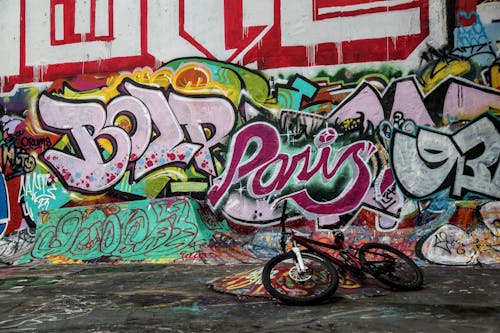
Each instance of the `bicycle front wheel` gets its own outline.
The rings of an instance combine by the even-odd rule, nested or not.
[[[265,288],[273,297],[285,303],[295,305],[301,305],[316,304],[324,301],[331,297],[337,289],[339,281],[338,273],[336,269],[330,262],[318,255],[308,252],[301,253],[304,264],[306,268],[305,272],[299,272],[296,257],[293,252],[288,252],[277,256],[268,261],[264,267],[262,275],[262,281]]]
[[[413,260],[398,250],[386,244],[373,243],[369,243],[362,246],[359,251],[359,259],[364,268],[376,279],[395,289],[404,290],[415,290],[420,289],[423,283],[423,274],[420,268],[415,264]]]

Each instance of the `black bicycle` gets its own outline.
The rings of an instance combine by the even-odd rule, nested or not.
[[[287,304],[303,305],[320,303],[330,298],[338,288],[339,278],[338,270],[350,272],[354,275],[363,279],[371,276],[390,287],[399,290],[419,290],[423,284],[423,273],[413,260],[400,251],[388,245],[379,243],[368,243],[359,247],[347,246],[344,240],[344,234],[340,231],[336,231],[333,243],[321,242],[298,234],[292,230],[286,230],[285,226],[286,214],[286,201],[281,220],[282,235],[281,242],[282,253],[272,258],[265,264],[262,274],[262,281],[265,288],[273,297]],[[291,251],[285,252],[290,245]]]

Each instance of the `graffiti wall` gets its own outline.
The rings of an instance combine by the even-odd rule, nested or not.
[[[449,265],[499,263],[500,153],[500,2],[496,1],[320,1],[237,1],[207,0],[212,12],[195,5],[195,1],[23,0],[16,4],[7,3],[1,15],[2,38],[9,51],[1,55],[0,136],[0,261],[8,264],[47,259],[53,262],[118,261],[233,263],[263,260],[275,254],[279,245],[279,220],[285,211],[289,226],[312,233],[317,238],[330,238],[332,229],[341,228],[351,243],[375,241],[391,244],[418,260]]]

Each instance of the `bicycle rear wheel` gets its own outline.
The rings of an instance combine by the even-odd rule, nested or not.
[[[420,268],[415,264],[413,260],[398,250],[386,244],[373,243],[369,243],[362,246],[359,251],[359,259],[363,266],[373,277],[391,287],[395,289],[404,290],[415,290],[420,289],[423,283],[423,274]]]
[[[297,269],[295,253],[289,252],[277,256],[268,261],[264,267],[262,275],[262,282],[267,291],[275,298],[287,304],[298,305],[316,304],[324,301],[331,297],[337,289],[339,281],[338,273],[336,269],[330,262],[318,255],[308,252],[301,252],[306,271],[302,274]]]

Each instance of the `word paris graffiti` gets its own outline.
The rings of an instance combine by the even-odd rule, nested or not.
[[[210,260],[229,257],[222,249],[238,250],[238,260],[245,261],[275,250],[275,230],[286,199],[290,223],[310,231],[343,227],[349,240],[388,240],[409,254],[434,262],[453,264],[499,262],[496,247],[500,181],[499,172],[500,142],[499,129],[500,91],[452,75],[425,93],[419,76],[384,77],[367,74],[350,83],[323,77],[311,79],[298,75],[277,82],[266,75],[234,64],[202,58],[183,58],[169,62],[155,70],[146,67],[105,77],[79,76],[65,80],[21,86],[2,97],[0,198],[2,242],[16,238],[16,247],[1,246],[0,257],[9,262],[48,258],[55,262],[79,262],[89,260],[149,261]],[[245,242],[236,238],[250,233]]]
[[[333,129],[325,129],[317,135],[315,140],[318,150],[315,158],[310,145],[306,145],[302,151],[292,156],[280,152],[280,140],[279,133],[271,126],[265,123],[252,123],[236,134],[230,152],[230,162],[220,180],[221,184],[211,187],[207,196],[207,200],[212,207],[216,207],[224,195],[228,193],[231,185],[248,177],[247,190],[251,197],[258,198],[269,196],[274,193],[278,193],[278,197],[273,206],[284,200],[293,200],[304,214],[324,215],[329,214],[340,214],[351,211],[359,205],[368,191],[371,181],[371,172],[367,162],[376,151],[375,145],[368,141],[359,141],[351,144],[334,154],[331,149],[338,133]],[[328,186],[345,164],[349,166],[354,177],[346,189],[339,196],[332,200],[324,202],[318,202],[311,197],[307,189],[303,189],[287,195],[279,196],[293,177],[297,183],[307,183],[319,174],[326,186],[321,186],[323,191],[333,190]],[[246,150],[254,143],[257,147],[251,157],[243,161]]]

